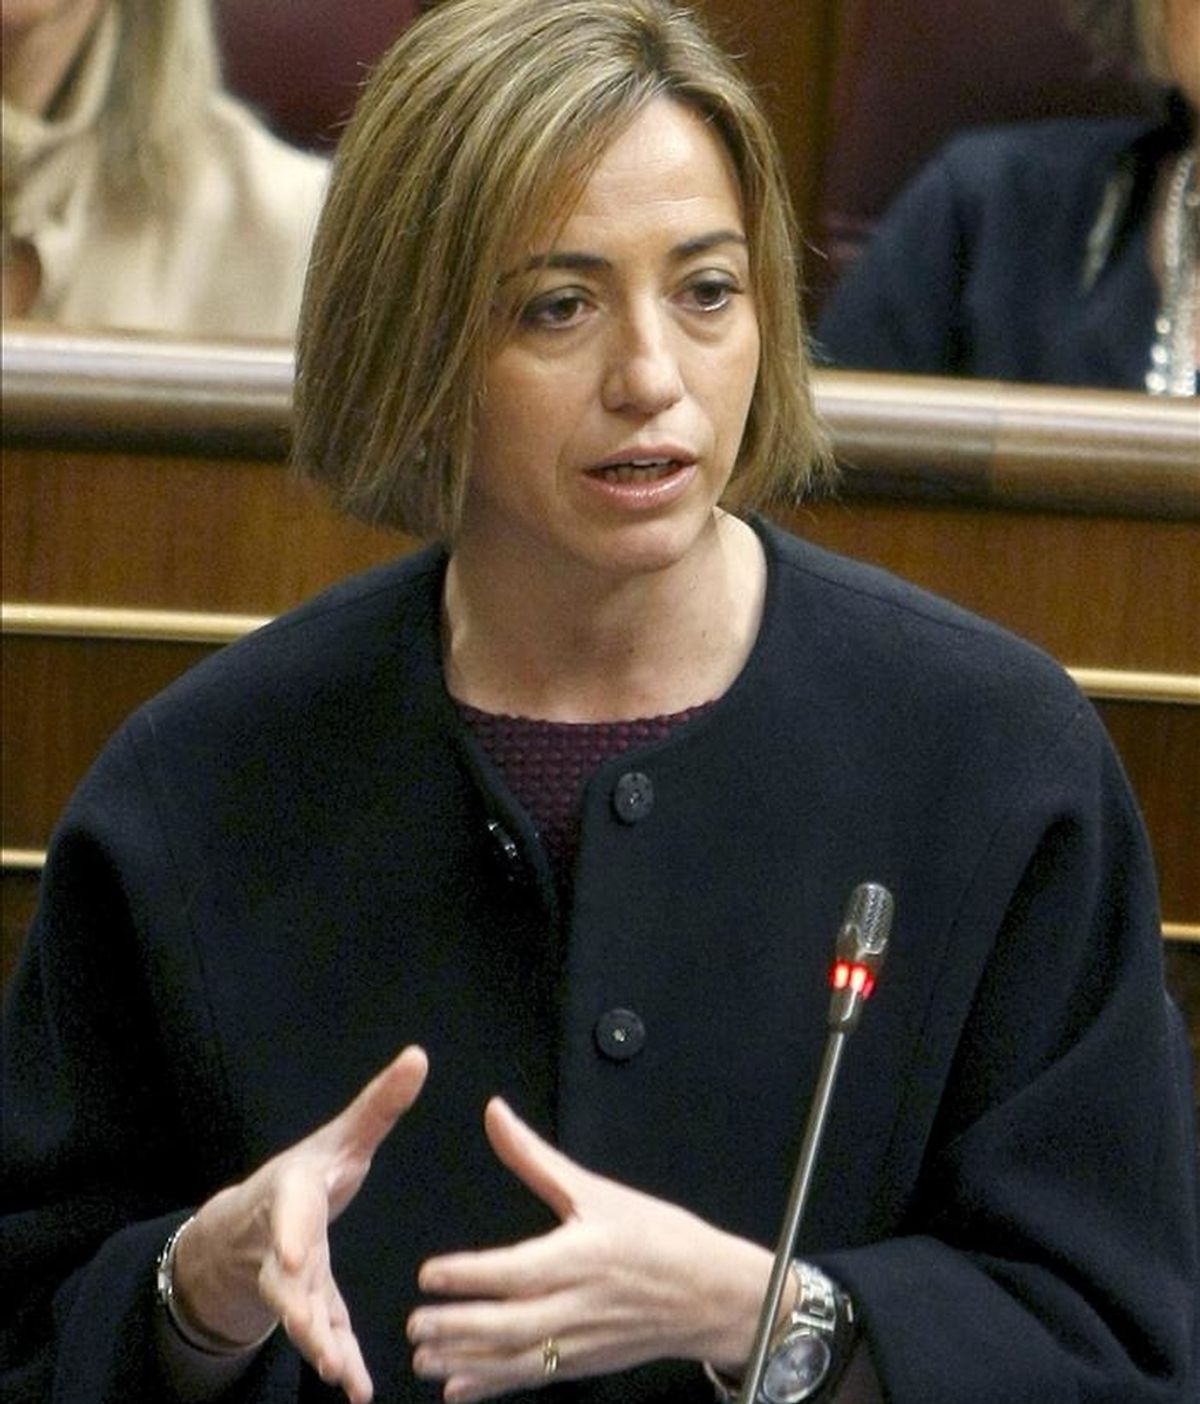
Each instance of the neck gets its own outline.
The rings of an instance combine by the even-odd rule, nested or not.
[[[711,701],[725,691],[742,668],[757,635],[765,586],[765,562],[758,536],[743,522],[721,512],[689,557],[663,570],[615,579],[535,579],[526,559],[476,561],[471,550],[455,549],[448,568],[444,604],[446,684],[454,697],[487,711],[565,721],[602,721],[668,714]]]
[[[5,21],[0,66],[4,99],[21,110],[43,116],[49,112],[82,49],[105,0],[62,0],[47,13],[25,23]]]

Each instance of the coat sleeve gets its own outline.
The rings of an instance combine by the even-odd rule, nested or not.
[[[0,1395],[11,1404],[111,1404],[167,1397],[156,1348],[154,1266],[167,1235],[202,1195],[192,1150],[197,1139],[167,1055],[139,924],[139,886],[171,881],[170,868],[125,739],[117,738],[74,799],[51,845],[37,914],[4,1004],[2,1163],[0,1182],[0,1251],[9,1299],[0,1315]],[[227,1398],[251,1402],[296,1398],[299,1358],[282,1343],[268,1347]]]
[[[1192,1357],[1197,1316],[1197,1160],[1183,1022],[1164,991],[1154,874],[1144,833],[1118,762],[1089,708],[1077,718],[1064,756],[1029,807],[1006,823],[963,908],[960,933],[984,920],[987,873],[1022,849],[1029,854],[970,1004],[904,1233],[877,1244],[822,1256],[821,1261],[853,1290],[889,1404],[968,1400],[975,1404],[1179,1404],[1195,1399]]]

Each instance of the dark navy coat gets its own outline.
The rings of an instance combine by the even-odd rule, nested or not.
[[[414,1266],[430,1253],[515,1240],[548,1228],[548,1212],[493,1159],[481,1130],[484,1101],[497,1091],[584,1165],[680,1203],[733,1232],[774,1243],[826,1034],[827,970],[845,897],[863,879],[889,885],[898,910],[885,975],[848,1047],[800,1245],[852,1289],[891,1404],[1161,1404],[1181,1402],[1197,1280],[1189,1085],[1163,985],[1153,866],[1131,793],[1095,713],[1054,662],[994,627],[890,577],[764,527],[770,579],[759,639],[742,673],[721,701],[666,741],[606,763],[587,785],[571,914],[563,917],[537,836],[461,723],[442,682],[437,629],[444,554],[431,549],[345,583],[211,659],[131,717],[78,790],[53,839],[40,910],[6,1003],[4,1066],[4,1398],[96,1403],[160,1398],[152,1352],[153,1261],[170,1228],[201,1200],[328,1119],[407,1041],[427,1046],[432,1072],[420,1102],[381,1149],[365,1188],[332,1230],[335,1264],[383,1401],[434,1400],[438,1390],[411,1377],[402,1326],[417,1297]],[[711,1389],[694,1363],[664,1362],[622,1377],[545,1390],[542,1401],[711,1401]],[[273,1341],[234,1395],[252,1402],[327,1397],[285,1341]],[[645,1042],[605,1039],[606,1014],[635,1013]],[[639,803],[613,803],[632,772]]]

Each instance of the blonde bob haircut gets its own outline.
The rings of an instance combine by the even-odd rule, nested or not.
[[[347,513],[422,537],[453,541],[461,514],[479,396],[489,358],[510,324],[497,310],[497,291],[514,251],[565,218],[607,145],[654,99],[666,96],[697,112],[725,144],[739,183],[762,350],[747,427],[723,505],[744,512],[812,486],[828,472],[823,438],[812,407],[795,264],[794,228],[775,140],[749,86],[690,14],[661,0],[452,0],[428,12],[399,39],[371,76],[340,144],[310,266],[298,332],[294,457],[298,470],[328,485]]]

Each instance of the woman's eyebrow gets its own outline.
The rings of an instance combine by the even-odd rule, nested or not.
[[[672,257],[679,261],[686,259],[720,245],[732,243],[747,249],[748,240],[742,231],[731,229],[720,229],[682,242],[671,250]]]
[[[506,271],[500,278],[502,283],[519,274],[546,269],[586,272],[598,272],[611,268],[611,261],[601,255],[571,250],[554,250],[532,255],[518,268]],[[684,240],[670,249],[669,258],[679,263],[715,247],[731,243],[747,248],[748,242],[743,232],[731,229],[720,229]]]
[[[546,269],[588,272],[600,271],[611,267],[611,261],[598,255],[566,250],[555,250],[546,253],[531,255],[520,267],[506,271],[501,278],[501,283],[520,274]]]

